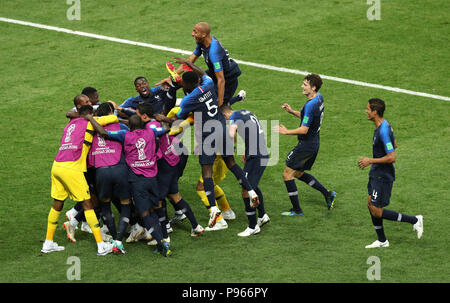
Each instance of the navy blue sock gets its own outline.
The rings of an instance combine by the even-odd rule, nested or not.
[[[83,209],[79,211],[75,217],[75,219],[79,222],[86,221],[84,214],[84,210]]]
[[[232,106],[234,103],[242,101],[242,97],[241,97],[237,95],[233,97],[232,97],[228,103],[229,106]]]
[[[256,209],[251,207],[250,204],[250,198],[243,198],[245,207],[246,214],[248,218],[250,228],[254,229],[257,223],[256,213]]]
[[[190,222],[193,229],[195,229],[198,225],[198,223],[194,214],[189,204],[183,199],[181,199],[177,204],[180,209],[181,209],[182,213],[184,213]]]
[[[214,191],[214,183],[212,178],[203,178],[203,184],[205,193],[208,199],[208,200],[210,207],[216,206],[215,196]]]
[[[166,224],[167,226],[168,221],[166,216],[165,215],[165,208],[162,207],[157,209],[155,211],[158,217],[159,225],[160,223],[163,238],[168,238],[168,234]]]
[[[296,184],[294,179],[292,180],[284,181],[285,183],[286,188],[294,211],[298,213],[302,212],[302,209],[301,209],[298,197],[298,193]]]
[[[258,196],[259,201],[259,205],[257,206],[258,212],[258,217],[261,218],[265,215],[265,211],[263,195],[259,188],[260,187],[255,187],[254,189],[256,193]]]
[[[310,174],[306,173],[302,173],[304,174],[299,178],[298,179],[304,182],[313,188],[319,191],[326,197],[327,197],[328,193],[328,191],[315,177]]]
[[[378,237],[378,240],[381,242],[385,242],[386,240],[386,238],[384,232],[383,223],[383,219],[381,218],[377,218],[371,215],[372,222]]]
[[[383,219],[391,220],[392,221],[407,222],[413,224],[417,223],[418,219],[416,217],[403,214],[399,213],[398,212],[386,209],[383,209],[382,216]]]
[[[143,225],[147,231],[149,231],[154,239],[156,240],[159,245],[161,245],[163,237],[162,233],[161,226],[159,223],[159,219],[157,215],[153,212],[151,212],[151,213],[143,217],[141,217],[143,222]]]
[[[101,202],[101,207],[102,219],[108,228],[109,232],[113,238],[114,239],[118,238],[117,237],[117,232],[115,224],[115,221],[112,213],[111,208],[110,202]]]
[[[77,202],[74,206],[73,208],[77,211],[80,212],[82,210],[83,210],[82,204],[81,202]]]
[[[122,205],[121,206],[121,211],[118,224],[117,237],[116,241],[117,240],[122,241],[122,240],[125,236],[127,227],[128,227],[130,220],[131,213],[131,209],[130,204],[124,204]]]
[[[230,170],[234,175],[238,181],[241,185],[243,187],[248,191],[252,190],[253,189],[245,176],[245,175],[242,169],[239,165],[235,164],[230,168]]]

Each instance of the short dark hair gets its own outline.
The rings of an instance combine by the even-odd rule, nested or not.
[[[84,94],[79,94],[75,96],[73,100],[75,107],[80,104],[81,99],[83,96],[88,97]]]
[[[144,81],[148,83],[148,81],[144,76],[140,76],[138,77],[134,80],[134,84],[136,87],[137,82],[140,81]]]
[[[184,73],[183,72],[182,78],[183,82],[191,86],[193,86],[198,83],[199,79],[199,77],[197,73],[193,71],[189,71]]]
[[[94,111],[92,106],[90,105],[84,105],[79,108],[78,113],[81,115],[79,116],[86,114],[93,114]]]
[[[96,111],[97,116],[103,116],[108,115],[114,112],[114,108],[112,104],[108,102],[107,102],[99,105]]]
[[[369,106],[372,111],[376,110],[379,117],[383,117],[385,109],[385,102],[382,100],[378,98],[371,98],[373,99],[369,99],[368,104],[369,102]]]
[[[311,87],[315,86],[315,91],[318,92],[322,85],[322,81],[321,77],[317,74],[309,74],[303,79],[306,79],[309,83]]]
[[[143,127],[143,123],[139,116],[137,115],[132,115],[129,119],[129,127],[131,131],[135,130],[136,129],[142,129]]]
[[[151,103],[140,103],[137,108],[138,111],[139,109],[140,114],[145,114],[149,117],[153,117],[154,112],[153,107]]]
[[[89,97],[92,97],[97,91],[98,90],[92,87],[85,87],[82,91],[81,93]]]

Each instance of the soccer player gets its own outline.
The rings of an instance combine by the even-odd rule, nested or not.
[[[217,152],[221,154],[229,170],[234,174],[236,178],[249,193],[252,203],[252,207],[256,207],[259,202],[257,195],[249,183],[242,170],[234,161],[234,144],[226,132],[225,118],[219,109],[213,81],[204,71],[186,59],[180,58],[176,58],[178,64],[186,64],[194,70],[183,73],[182,80],[183,91],[187,94],[182,100],[180,106],[180,111],[175,115],[180,119],[185,119],[192,112],[194,112],[194,128],[200,129],[201,135],[201,143],[199,143],[199,162],[202,168],[202,174],[204,189],[211,207],[210,217],[208,225],[211,229],[216,223],[217,219],[221,213],[216,205],[214,191],[214,183],[212,178],[213,172],[213,165]]]
[[[166,90],[163,85],[159,85],[151,89],[147,79],[142,76],[138,76],[134,82],[135,88],[139,95],[129,98],[123,102],[120,106],[120,108],[130,108],[135,110],[140,103],[148,103],[152,104],[155,115],[164,112],[166,113],[170,111],[170,109],[174,107],[176,102],[176,92],[179,87],[173,86],[168,85],[168,89]]]
[[[198,223],[194,214],[188,202],[183,199],[178,189],[179,169],[180,159],[172,142],[175,138],[169,134],[165,134],[160,137],[159,142],[158,154],[157,159],[158,173],[157,177],[160,195],[160,201],[161,207],[156,209],[162,228],[164,240],[171,242],[168,236],[166,227],[169,222],[167,217],[165,201],[166,197],[170,199],[176,209],[180,210],[187,217],[191,223],[191,236],[195,237],[201,235],[204,231],[203,227]],[[146,128],[156,128],[161,127],[161,123],[154,119],[152,105],[147,103],[143,103],[138,105],[136,112],[144,123]]]
[[[232,220],[236,218],[236,216],[229,204],[226,195],[222,189],[218,184],[225,178],[228,171],[229,171],[221,155],[218,155],[214,161],[213,168],[213,175],[212,177],[214,185],[214,192],[217,204],[218,204],[222,214],[217,218],[216,223],[212,228],[208,226],[205,230],[208,231],[214,231],[227,229],[228,225],[225,219]],[[178,125],[172,125],[171,132],[173,135],[177,135],[194,123],[194,115],[191,113],[185,120]],[[203,186],[203,179],[201,176],[197,184],[196,191],[209,213],[211,208]],[[170,224],[175,224],[184,219],[182,214],[175,210],[175,215]],[[176,113],[181,109],[175,106],[167,116],[168,117],[175,117]],[[200,140],[198,131],[196,133],[196,139]]]
[[[145,128],[143,122],[137,115],[132,115],[129,120],[130,131],[124,130],[112,131],[108,131],[94,121],[91,121],[96,132],[103,137],[122,142],[124,146],[125,160],[128,166],[128,179],[130,185],[133,201],[142,219],[143,224],[146,229],[157,242],[157,249],[165,258],[171,254],[170,243],[162,241],[163,237],[162,231],[158,216],[154,210],[159,207],[159,191],[156,176],[158,172],[158,168],[156,164],[157,157],[156,136],[161,136],[167,131],[163,128]]]
[[[103,242],[98,221],[91,203],[89,188],[84,175],[87,169],[86,159],[89,151],[93,136],[93,126],[85,119],[94,113],[91,105],[86,105],[79,108],[80,118],[72,119],[65,128],[61,140],[61,145],[53,163],[51,176],[52,180],[51,195],[54,200],[53,205],[49,213],[46,238],[41,251],[45,253],[64,250],[64,247],[58,245],[53,239],[58,222],[59,217],[64,205],[64,201],[69,197],[74,201],[82,203],[86,219],[92,231],[98,247],[97,255],[106,255],[112,251],[112,244]],[[99,123],[104,125],[118,121],[116,116],[106,116],[99,119]],[[82,95],[77,98],[88,99],[86,95]]]
[[[213,79],[218,98],[218,103],[219,107],[223,105],[231,105],[239,101],[244,101],[247,93],[242,89],[235,97],[234,94],[238,87],[238,78],[241,74],[241,71],[237,63],[229,57],[229,53],[222,45],[217,38],[211,35],[209,23],[203,22],[199,22],[193,27],[192,36],[194,38],[197,45],[195,49],[188,59],[191,63],[195,63],[199,56],[203,56],[208,69],[206,70],[206,74]],[[180,66],[175,72],[179,74],[185,70]]]
[[[389,242],[386,238],[383,226],[383,218],[392,221],[406,222],[412,224],[414,229],[417,233],[419,240],[423,234],[423,215],[411,216],[407,215],[390,210],[384,208],[390,204],[390,198],[394,180],[395,180],[395,169],[393,164],[396,160],[395,150],[398,146],[391,126],[388,121],[383,118],[385,109],[385,102],[377,97],[369,100],[365,111],[368,119],[374,123],[375,127],[373,138],[373,158],[363,157],[358,162],[358,166],[362,169],[370,165],[368,188],[368,206],[374,227],[379,239],[365,247],[367,248],[389,247]]]
[[[96,189],[101,207],[102,218],[110,233],[113,240],[113,253],[125,253],[122,241],[129,223],[131,212],[130,201],[131,203],[131,197],[128,180],[128,171],[123,150],[121,143],[113,140],[105,139],[95,133],[92,143],[88,158],[88,163],[96,170],[95,175]],[[120,201],[120,216],[117,230],[116,227],[110,205],[113,197],[117,197]],[[102,116],[113,115],[114,109],[110,103],[103,103],[98,108],[96,112],[97,116]],[[75,227],[79,224],[75,216],[69,221],[64,224],[69,237],[74,238]],[[107,130],[113,131],[123,129],[129,130],[127,126],[117,123],[113,123],[103,127]]]
[[[82,91],[81,93],[89,97],[89,99],[94,109],[95,111],[101,103],[100,104],[99,94],[96,88],[92,87],[85,87]]]
[[[327,190],[314,176],[305,172],[305,170],[311,170],[318,153],[320,144],[320,129],[323,118],[324,106],[324,100],[319,90],[322,85],[322,80],[320,76],[316,74],[310,74],[305,77],[301,87],[303,95],[306,96],[307,100],[301,111],[294,111],[288,103],[281,106],[289,113],[300,119],[300,126],[295,129],[288,129],[281,124],[273,130],[285,135],[296,135],[298,139],[298,143],[288,155],[286,161],[286,165],[283,173],[283,177],[285,184],[292,206],[291,210],[281,213],[282,216],[303,216],[303,214],[298,197],[298,193],[294,178],[297,178],[322,193],[325,199],[328,209],[332,209],[334,207],[336,192]]]
[[[246,237],[260,232],[260,227],[269,222],[270,218],[265,212],[262,191],[257,187],[267,165],[269,155],[263,130],[259,121],[255,115],[251,111],[243,110],[234,111],[230,106],[222,106],[221,110],[226,119],[230,121],[229,135],[234,138],[237,132],[245,144],[245,153],[243,157],[244,166],[243,170],[250,184],[257,194],[260,202],[257,207],[258,211],[258,219],[256,215],[256,210],[251,207],[248,193],[243,187],[242,192],[242,196],[244,200],[245,209],[249,222],[249,226],[237,236]]]

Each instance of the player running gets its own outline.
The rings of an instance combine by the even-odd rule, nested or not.
[[[300,206],[295,178],[300,180],[322,193],[325,199],[328,209],[332,209],[334,207],[336,192],[327,190],[313,175],[304,172],[311,169],[318,154],[320,143],[320,129],[323,118],[324,108],[324,100],[319,90],[322,85],[322,80],[318,74],[310,74],[305,77],[301,87],[303,95],[307,97],[307,101],[300,111],[294,111],[288,103],[281,106],[289,113],[299,118],[301,122],[298,128],[290,130],[281,124],[273,130],[285,135],[296,135],[298,139],[298,143],[288,155],[286,161],[286,165],[283,173],[283,177],[285,184],[292,206],[291,210],[281,213],[282,216],[303,216],[303,212]]]
[[[385,108],[385,104],[383,100],[375,98],[369,100],[365,111],[369,120],[373,122],[376,128],[373,137],[373,158],[363,157],[358,162],[358,166],[362,169],[370,165],[368,188],[368,206],[374,227],[378,237],[376,241],[364,247],[366,248],[389,247],[389,242],[386,238],[383,226],[383,219],[402,222],[407,222],[413,225],[413,230],[417,231],[417,237],[420,239],[423,233],[423,215],[411,216],[403,214],[383,208],[389,205],[392,188],[395,177],[395,169],[393,164],[396,160],[395,150],[398,146],[391,126],[388,121],[383,118]]]

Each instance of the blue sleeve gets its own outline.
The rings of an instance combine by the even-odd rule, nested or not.
[[[160,136],[164,135],[166,132],[165,128],[163,127],[157,127],[154,125],[149,125],[149,128],[154,132],[155,136],[159,137]]]
[[[233,124],[235,124],[236,120],[239,120],[240,118],[239,112],[238,111],[234,111],[230,117],[229,119],[230,121],[230,125]]]
[[[150,89],[150,90],[153,94],[157,93],[162,90],[161,86],[157,86],[155,87]]]
[[[195,90],[196,90],[199,88],[196,88],[196,89],[188,95],[183,98],[180,104],[180,108],[178,112],[176,114],[177,117],[181,119],[186,119],[190,112],[194,111],[195,109],[194,99],[196,94]]]
[[[314,102],[311,101],[305,104],[304,113],[303,119],[301,124],[305,126],[310,127],[311,124],[313,120],[314,114],[316,107]]]
[[[135,110],[130,107],[124,107],[126,108],[122,108],[121,111],[121,112],[129,116],[131,116],[136,114],[136,110]]]
[[[212,42],[212,44],[210,50],[210,61],[213,65],[214,69],[214,72],[219,72],[223,70],[222,62],[223,56],[220,46],[220,44]]]
[[[213,80],[206,74],[202,76],[201,80],[202,80],[200,88],[205,91],[210,90],[214,88],[214,84]]]
[[[119,123],[121,130],[124,130],[129,131],[129,130],[128,126],[122,123]]]
[[[132,95],[131,97],[130,97],[123,102],[120,106],[121,107],[126,108],[131,107],[132,102],[134,98]]]
[[[127,132],[126,130],[122,130],[122,129],[118,131],[108,131],[108,138],[114,140],[119,141],[123,143],[125,139],[125,136]]]
[[[393,139],[391,139],[391,135],[393,136],[390,125],[387,123],[383,123],[380,129],[380,138],[383,143],[384,148],[386,153],[390,153],[395,151],[393,144]]]
[[[202,56],[201,55],[201,49],[199,44],[198,43],[194,51],[193,52],[194,55],[198,57]]]

